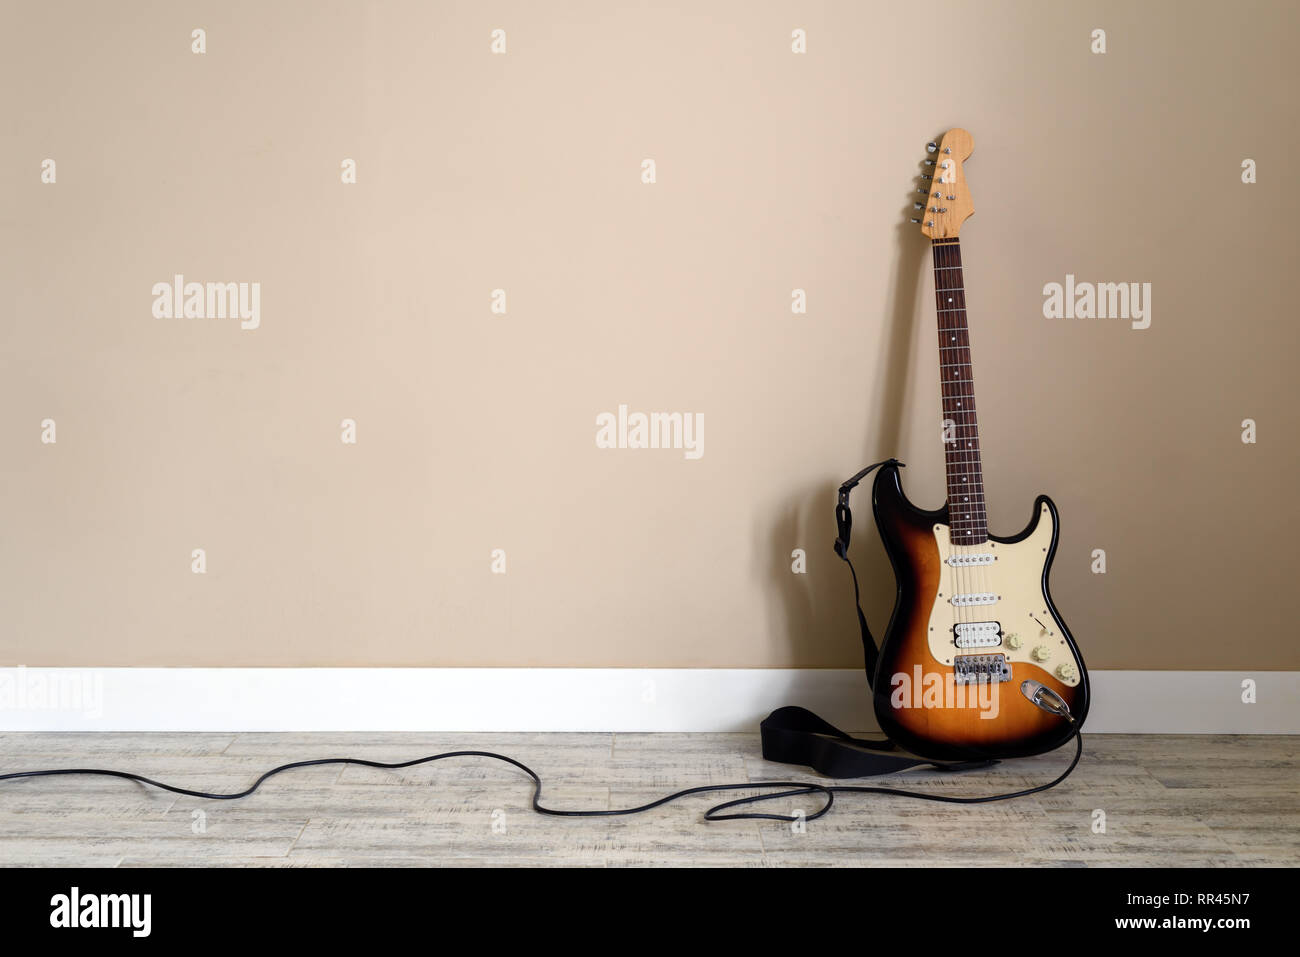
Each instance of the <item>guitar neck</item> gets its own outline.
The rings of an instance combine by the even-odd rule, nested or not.
[[[959,240],[954,237],[933,240],[933,256],[939,340],[940,379],[944,421],[943,432],[951,541],[956,545],[976,545],[987,540],[987,521],[975,400],[970,338],[967,320],[963,270]]]

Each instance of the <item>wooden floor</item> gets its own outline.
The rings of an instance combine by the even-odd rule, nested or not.
[[[399,771],[340,766],[308,768],[280,775],[244,801],[220,802],[178,796],[114,778],[62,777],[0,782],[0,862],[6,865],[433,866],[563,865],[850,866],[901,865],[1193,866],[1295,865],[1300,862],[1299,738],[1280,736],[1138,736],[1086,735],[1084,761],[1065,785],[1044,794],[990,805],[959,806],[864,795],[844,795],[828,816],[798,829],[779,822],[703,823],[703,810],[727,796],[695,796],[632,818],[567,819],[535,816],[528,808],[532,785],[519,770],[483,759],[465,758]],[[0,735],[0,771],[82,766],[125,769],[191,789],[237,790],[277,763],[318,757],[355,756],[394,762],[446,750],[485,749],[513,755],[538,771],[545,781],[544,803],[563,808],[607,808],[643,803],[674,789],[707,784],[815,777],[761,759],[755,734],[5,734]],[[1063,769],[1070,755],[1065,751],[959,775],[916,770],[877,781],[950,794],[998,793],[1043,783]],[[807,796],[772,808],[785,814],[818,806]]]

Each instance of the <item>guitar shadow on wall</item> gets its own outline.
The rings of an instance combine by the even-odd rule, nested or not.
[[[790,497],[775,520],[762,528],[759,554],[769,555],[770,601],[774,633],[788,643],[790,660],[804,668],[863,668],[863,654],[849,569],[832,550],[837,531],[833,513],[839,484],[867,464],[898,455],[921,271],[926,248],[915,226],[904,223],[899,226],[889,300],[885,306],[879,349],[873,362],[862,339],[848,347],[862,349],[865,367],[874,364],[875,375],[843,384],[845,403],[869,403],[868,436],[843,435],[843,457],[838,478],[826,477]],[[862,608],[878,643],[893,609],[896,587],[892,566],[877,533],[871,506],[872,474],[852,492],[853,532],[850,550],[862,589]],[[806,574],[793,573],[791,553],[796,547],[806,550]],[[861,691],[866,715],[872,714],[864,678]],[[869,726],[844,730],[868,730],[875,725],[871,717]],[[815,709],[818,702],[803,702]]]

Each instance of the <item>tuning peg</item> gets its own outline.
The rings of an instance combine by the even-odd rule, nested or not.
[[[924,165],[929,166],[934,166],[935,164],[934,160],[928,159],[923,161]]]
[[[938,149],[938,145],[934,142],[927,143],[927,151],[930,153],[935,153]]]
[[[927,188],[920,187],[915,191],[928,195],[929,191]]]
[[[923,210],[926,206],[920,202],[914,202],[914,210]]]
[[[910,222],[916,224],[920,224],[921,220],[917,218],[912,218],[911,217]]]
[[[930,175],[926,174],[922,174],[922,178],[926,180],[931,180],[934,178]]]

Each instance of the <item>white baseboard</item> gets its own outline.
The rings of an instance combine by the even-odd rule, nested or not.
[[[807,706],[840,727],[857,731],[874,729],[864,676],[857,670],[677,669],[279,668],[16,668],[0,668],[0,731],[479,731],[754,731],[762,717],[781,705]],[[1094,699],[1085,730],[1107,733],[1300,733],[1300,672],[1102,671],[1091,673]],[[1254,681],[1256,703],[1243,703],[1244,682]]]

